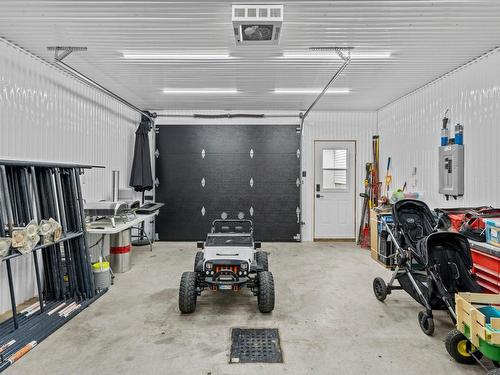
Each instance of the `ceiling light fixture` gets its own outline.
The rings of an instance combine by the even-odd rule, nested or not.
[[[294,59],[340,59],[339,55],[333,52],[283,52],[283,55],[277,58]],[[390,51],[378,52],[370,52],[352,51],[350,55],[352,60],[361,59],[381,59],[390,58],[392,54]]]
[[[198,53],[200,54],[192,53],[160,53],[138,52],[126,51],[122,53],[123,59],[140,60],[212,60],[229,59],[236,58],[226,53]]]
[[[227,89],[223,88],[218,88],[196,89],[184,89],[170,88],[166,88],[162,90],[164,94],[235,94],[239,92],[237,89],[231,88]]]
[[[322,92],[322,89],[294,89],[282,88],[278,88],[273,91],[273,93],[280,94],[318,94]],[[328,94],[348,94],[352,91],[348,88],[331,88],[325,93]]]

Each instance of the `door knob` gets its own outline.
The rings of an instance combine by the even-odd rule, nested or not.
[[[324,196],[320,194],[316,194],[316,198],[319,198],[324,197]]]

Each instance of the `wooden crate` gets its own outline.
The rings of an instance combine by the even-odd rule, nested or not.
[[[469,334],[469,339],[474,346],[480,347],[480,339],[491,345],[500,345],[500,332],[495,331],[500,329],[500,318],[492,317],[490,320],[490,327],[486,323],[486,316],[477,309],[480,307],[490,305],[500,305],[500,295],[496,294],[468,293],[457,293],[455,296],[457,320],[457,329],[465,334],[468,326]]]

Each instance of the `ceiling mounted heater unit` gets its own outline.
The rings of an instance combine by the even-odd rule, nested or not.
[[[267,44],[275,45],[279,43],[279,39],[281,34],[283,19],[283,5],[260,5],[255,4],[251,5],[232,5],[232,19],[235,38],[238,45],[243,44],[253,45],[254,44],[258,45]]]

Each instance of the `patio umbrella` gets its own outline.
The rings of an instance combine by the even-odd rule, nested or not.
[[[151,128],[151,121],[146,116],[142,115],[141,122],[136,132],[134,155],[129,186],[134,187],[134,190],[142,193],[142,198],[141,203],[144,204],[144,192],[152,189],[153,187],[149,141],[148,133]],[[143,237],[144,232],[144,222],[141,222],[140,235],[138,239],[132,242],[132,245],[137,246],[144,246],[150,244],[150,240]]]
[[[142,115],[141,122],[136,132],[135,146],[133,162],[131,172],[130,182],[129,185],[134,188],[134,190],[143,193],[153,188],[153,184],[150,153],[149,140],[148,134],[151,127],[151,122],[146,116]]]

